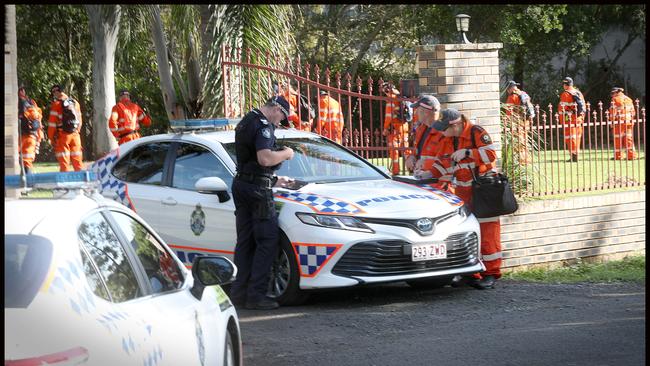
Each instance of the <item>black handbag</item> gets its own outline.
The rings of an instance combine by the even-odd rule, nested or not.
[[[517,212],[518,206],[514,193],[506,176],[500,173],[489,176],[481,176],[477,177],[472,169],[473,178],[472,187],[473,187],[471,204],[473,214],[478,218],[484,218],[510,214]]]

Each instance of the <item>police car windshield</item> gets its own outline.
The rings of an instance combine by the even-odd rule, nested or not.
[[[276,173],[277,175],[288,176],[294,179],[310,183],[325,183],[383,179],[387,178],[367,162],[342,148],[322,138],[285,138],[276,140],[278,147],[287,146],[294,150],[294,158],[283,162],[280,169]],[[232,159],[236,162],[234,143],[223,144]]]

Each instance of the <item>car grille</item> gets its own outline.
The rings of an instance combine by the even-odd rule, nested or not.
[[[437,225],[450,218],[454,217],[458,213],[455,211],[446,214],[438,217],[429,217],[432,221],[433,226],[432,230],[427,232],[423,232],[417,228],[417,223],[418,219],[390,219],[380,218],[358,217],[358,219],[365,223],[370,223],[375,224],[395,226],[404,227],[411,229],[423,236],[428,235],[432,235]]]
[[[410,251],[406,255],[403,247],[412,245],[412,243],[399,240],[391,240],[369,241],[355,244],[346,252],[333,268],[332,273],[337,275],[348,276],[388,276],[414,274],[430,271],[452,269],[474,264],[476,259],[470,262],[470,256],[478,258],[478,236],[473,232],[450,235],[444,241],[447,247],[447,258],[424,261],[412,262]]]

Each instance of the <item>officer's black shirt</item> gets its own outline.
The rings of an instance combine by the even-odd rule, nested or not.
[[[267,120],[260,110],[254,108],[251,112],[247,113],[239,123],[235,129],[235,144],[237,164],[237,172],[242,173],[259,175],[272,176],[274,171],[280,168],[281,163],[271,167],[261,166],[257,160],[257,151],[265,149],[269,149],[273,151],[277,151],[276,139],[274,134],[275,126]]]

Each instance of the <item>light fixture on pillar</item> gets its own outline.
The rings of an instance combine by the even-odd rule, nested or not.
[[[455,16],[456,20],[456,25],[457,29],[461,34],[461,43],[469,44],[470,43],[466,37],[465,32],[467,32],[469,28],[469,23],[471,16],[464,14],[459,14]]]

